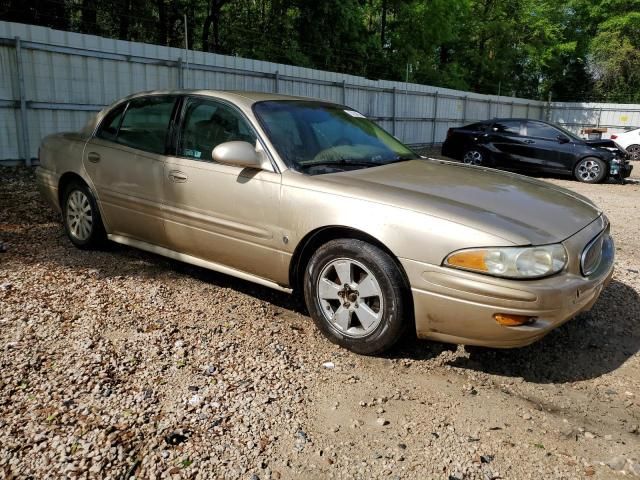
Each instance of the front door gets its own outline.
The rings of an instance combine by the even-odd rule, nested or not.
[[[574,144],[569,141],[561,141],[561,139],[571,140],[559,130],[550,125],[542,122],[532,121],[526,121],[526,135],[529,140],[526,151],[526,155],[530,163],[535,165],[544,170],[555,171],[571,171],[573,167],[574,151]]]
[[[162,246],[166,245],[161,204],[163,197],[164,157],[167,136],[176,98],[172,96],[149,96],[134,99],[111,112],[103,121],[95,137],[86,144],[83,156],[83,164],[93,184],[101,209],[105,224],[109,233],[123,235]]]
[[[257,137],[246,118],[234,107],[226,103],[198,97],[188,97],[184,103],[181,122],[176,131],[176,155],[168,157],[164,170],[165,228],[170,247],[174,250],[284,284],[288,283],[288,271],[282,251],[283,241],[281,232],[278,227],[281,184],[281,175],[273,171],[241,168],[212,161],[212,150],[221,143],[229,141],[247,141],[256,145]]]

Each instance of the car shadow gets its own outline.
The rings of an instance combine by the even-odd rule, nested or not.
[[[534,344],[524,347],[512,349],[500,349],[466,346],[467,356],[458,356],[445,364],[453,367],[509,377],[520,377],[527,381],[535,383],[564,383],[592,379],[614,371],[640,350],[640,323],[629,306],[640,301],[638,293],[627,284],[614,280],[607,287],[591,311],[582,313]],[[448,348],[443,346],[426,346],[424,341],[409,338],[404,345],[400,345],[392,355],[396,358],[411,358],[415,360],[425,360]]]
[[[595,378],[615,370],[640,350],[640,323],[631,306],[640,302],[638,292],[624,282],[614,280],[604,291],[591,311],[583,313],[532,345],[522,348],[505,350],[466,347],[467,355],[445,360],[445,364],[454,367],[510,377],[519,377],[534,383],[565,383]],[[2,240],[8,243],[8,251],[2,254],[0,262],[16,262],[24,266],[31,264],[55,264],[70,268],[94,269],[99,278],[131,276],[166,279],[167,273],[188,276],[217,287],[232,289],[296,314],[307,315],[306,309],[300,296],[294,296],[226,275],[118,244],[109,244],[104,251],[82,251],[74,248],[64,234],[59,215],[46,206],[35,193],[30,178],[23,175],[15,179],[15,188],[0,199],[0,225],[3,225]],[[415,339],[415,333],[410,330],[393,351],[382,357],[399,359],[430,360],[449,350],[456,350],[457,346]]]

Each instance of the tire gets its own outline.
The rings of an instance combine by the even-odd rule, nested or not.
[[[463,159],[462,158],[463,163],[471,165],[481,165],[485,164],[485,154],[478,149],[471,149],[464,152]]]
[[[95,199],[88,187],[81,181],[74,180],[67,185],[64,189],[62,208],[64,229],[71,242],[79,249],[94,249],[104,245],[106,238],[106,234]]]
[[[579,161],[574,170],[574,175],[577,180],[584,183],[588,183],[592,184],[599,183],[607,177],[608,172],[608,168],[606,163],[599,159],[594,157],[588,157]]]
[[[309,312],[319,330],[331,341],[358,354],[371,355],[390,349],[402,335],[407,324],[405,316],[408,312],[407,291],[404,278],[397,265],[387,253],[372,244],[357,239],[338,239],[326,243],[316,251],[307,264],[304,277],[304,297]]]
[[[630,161],[631,160],[640,160],[640,145],[631,145],[625,149],[628,152]]]

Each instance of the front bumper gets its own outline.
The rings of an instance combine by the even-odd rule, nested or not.
[[[409,277],[412,288],[417,333],[418,337],[453,343],[505,348],[523,346],[534,342],[583,311],[590,309],[613,276],[614,248],[612,239],[607,235],[601,262],[595,272],[588,277],[580,275],[580,256],[584,247],[606,227],[606,221],[601,217],[564,242],[570,255],[568,266],[562,273],[547,278],[535,280],[508,280],[402,259],[402,263]],[[499,325],[492,316],[497,313],[537,317],[534,322],[524,326],[510,327]]]

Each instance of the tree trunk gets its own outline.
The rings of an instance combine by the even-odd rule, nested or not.
[[[387,17],[387,0],[383,0],[382,2],[381,23],[381,48],[385,49],[386,43],[386,39]]]
[[[121,6],[122,10],[120,14],[119,39],[130,41],[130,24],[131,4],[131,0],[122,0]]]
[[[219,27],[222,7],[230,0],[211,0],[209,7],[208,13],[203,26],[202,43],[203,41],[203,51],[219,52],[221,47]],[[210,38],[210,34],[211,30],[213,34],[213,39]]]
[[[156,31],[156,43],[160,45],[166,45],[167,41],[167,14],[165,0],[157,0],[158,15],[159,19],[159,24]]]
[[[81,17],[80,32],[83,33],[100,34],[97,24],[97,16],[96,5],[93,0],[83,0],[81,10]]]

